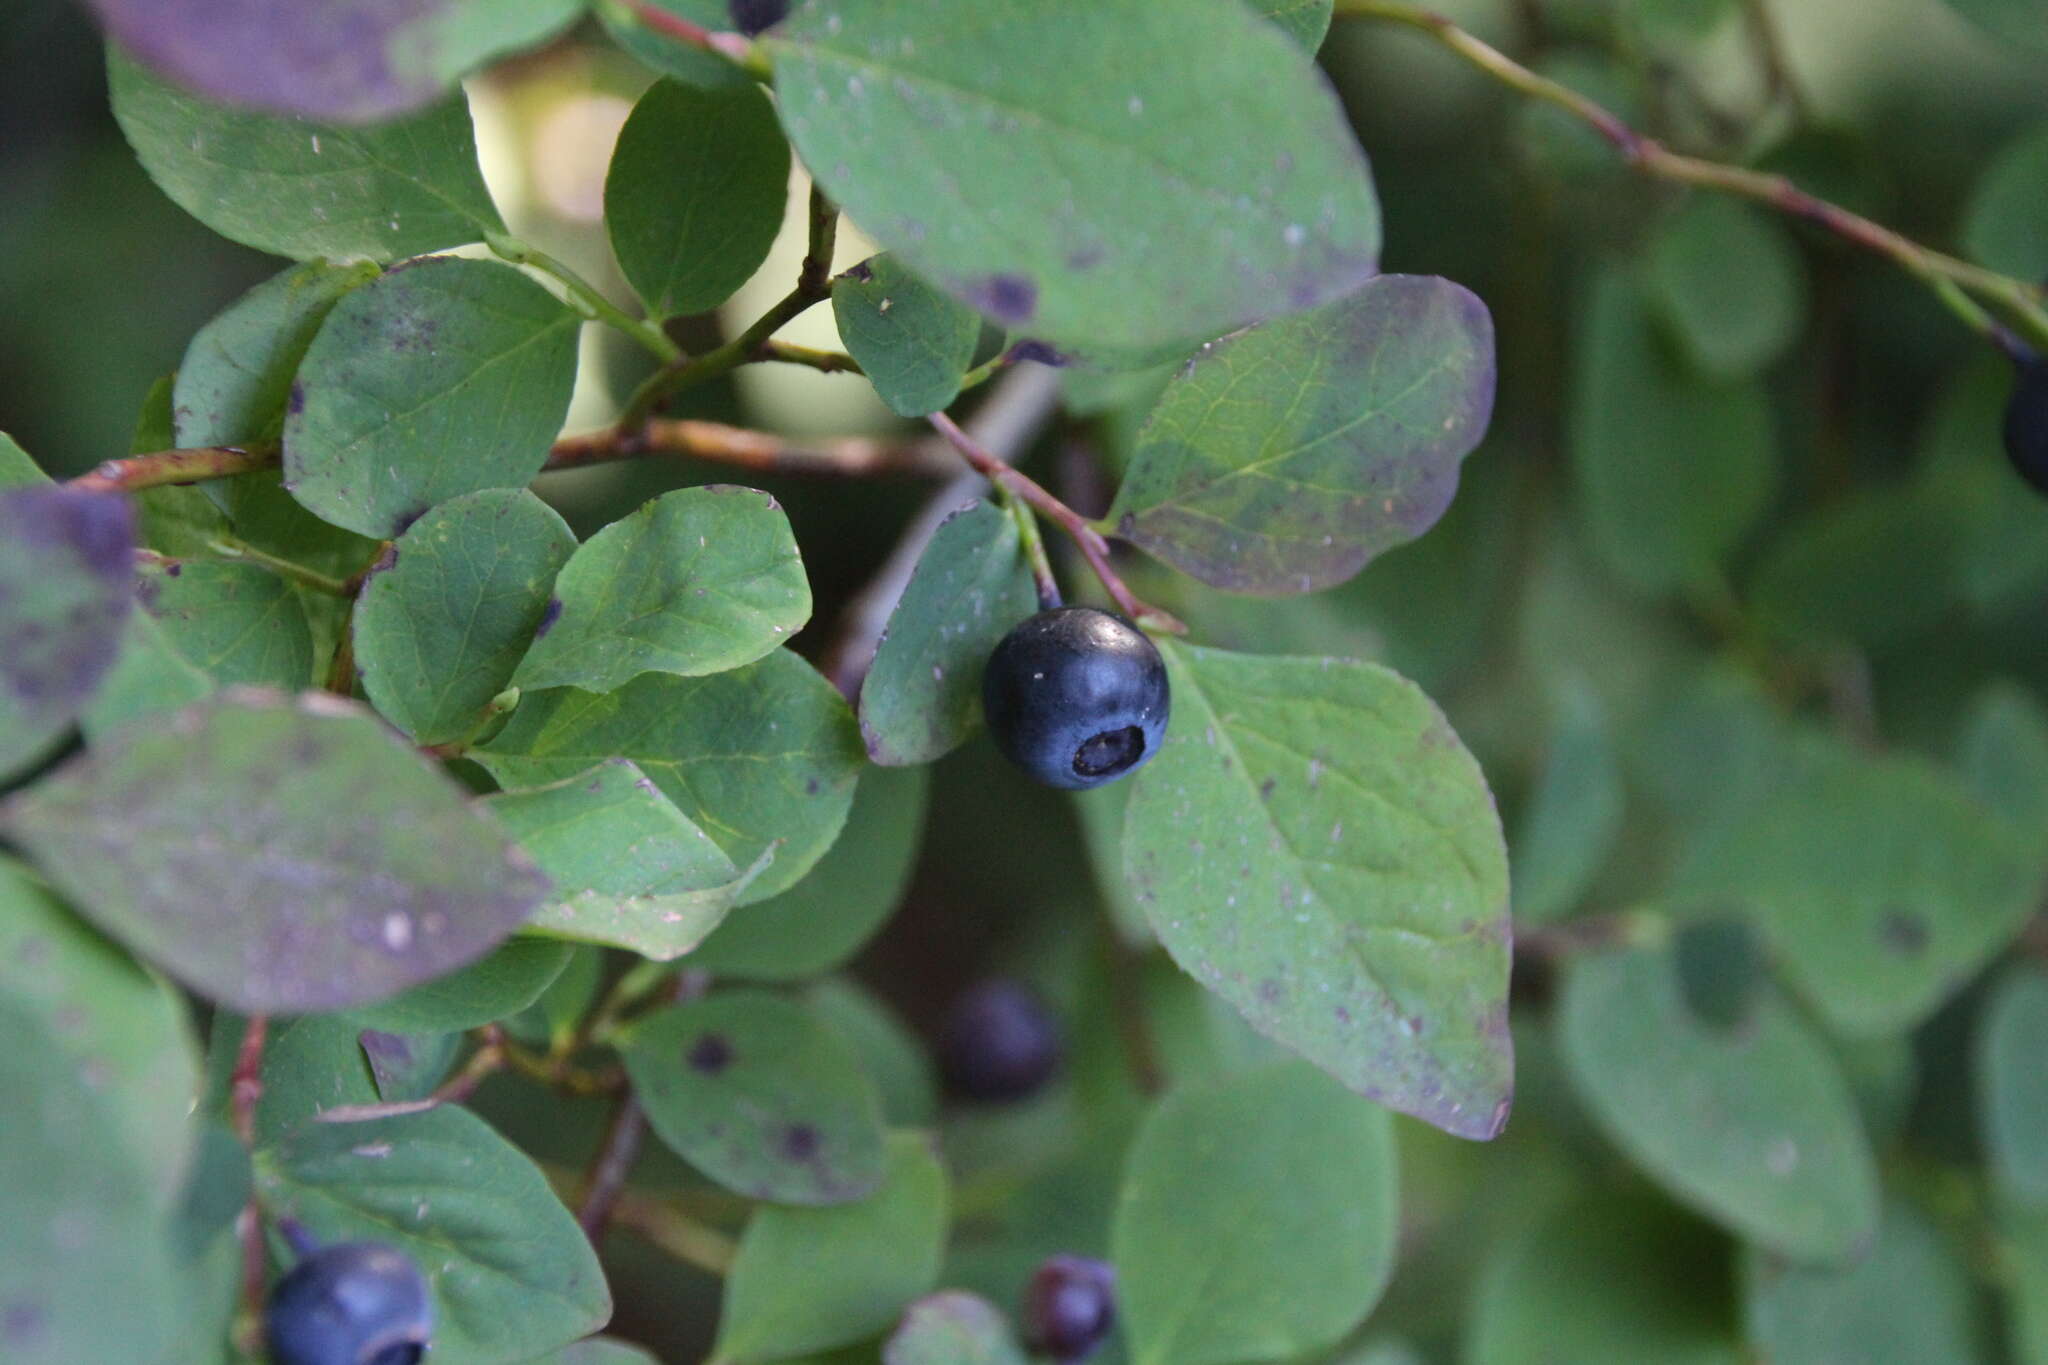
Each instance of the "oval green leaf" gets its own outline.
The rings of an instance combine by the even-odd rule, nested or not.
[[[501,944],[487,956],[445,976],[417,985],[383,1002],[351,1013],[360,1026],[393,1032],[425,1033],[464,1030],[504,1019],[529,1007],[565,968],[573,950],[570,944],[517,936]]]
[[[1998,1189],[2011,1203],[2048,1209],[2048,1064],[2048,972],[2017,966],[1999,983],[1988,1004],[1977,1035],[1976,1072],[1982,1134],[1991,1174]]]
[[[1559,720],[1539,777],[1512,842],[1514,916],[1519,923],[1539,923],[1559,918],[1576,908],[1600,872],[1620,833],[1626,800],[1619,760],[1599,696],[1589,685],[1575,680],[1562,697]]]
[[[1509,946],[1507,862],[1499,821],[1480,769],[1434,705],[1413,685],[1379,666],[1323,659],[1257,657],[1165,643],[1175,711],[1163,751],[1135,780],[1123,835],[1125,876],[1165,947],[1189,974],[1233,1004],[1254,1026],[1364,1095],[1463,1137],[1491,1138],[1505,1122],[1511,1093],[1512,1052],[1506,1017]]]
[[[959,1291],[945,1291],[914,1301],[882,1348],[882,1365],[1030,1365],[1004,1316],[993,1304],[976,1295]]]
[[[964,375],[973,362],[981,327],[980,316],[916,277],[891,254],[883,253],[860,263],[832,282],[832,305],[840,338],[886,405],[900,416],[920,417],[945,408],[958,395]]]
[[[1807,311],[1807,284],[1800,255],[1784,227],[1755,208],[1712,194],[1699,194],[1662,226],[1649,249],[1649,285],[1652,298],[1695,369],[1712,379],[1735,380],[1759,373],[1785,353],[1803,329]]]

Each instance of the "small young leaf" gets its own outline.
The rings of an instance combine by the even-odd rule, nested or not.
[[[548,619],[513,678],[523,688],[575,687],[588,692],[614,692],[642,673],[659,672],[688,676],[725,672],[764,657],[790,638],[809,618],[813,599],[787,518],[772,496],[733,485],[709,485],[666,493],[599,532],[577,550],[556,581]]]
[[[749,868],[774,846],[774,863],[748,886],[741,904],[764,900],[801,880],[838,836],[863,765],[856,728],[844,700],[813,668],[784,648],[744,668],[694,679],[646,673],[615,692],[598,695],[566,687],[527,696],[502,732],[471,755],[505,786],[535,786],[568,779],[611,757],[631,758],[692,821],[711,835],[737,867]]]
[[[577,941],[618,946],[657,960],[670,960],[692,950],[718,925],[750,878],[629,759],[618,758],[571,778],[547,786],[498,794],[485,799],[510,833],[555,883],[551,899],[528,921],[529,930]]]
[[[790,154],[768,97],[753,83],[705,88],[660,80],[639,99],[618,137],[605,187],[605,221],[620,270],[656,319],[706,312],[723,303],[762,263],[781,226],[787,204]]]
[[[1625,796],[1619,762],[1598,695],[1582,683],[1568,690],[1542,773],[1512,842],[1514,915],[1518,922],[1542,923],[1571,913],[1598,875],[1620,832]]]
[[[133,598],[130,584],[135,522],[131,505],[124,497],[31,485],[0,493],[0,779],[43,755],[81,712],[114,665]]]
[[[396,1033],[364,1028],[359,1035],[359,1045],[368,1062],[380,1101],[391,1103],[426,1099],[441,1082],[463,1047],[463,1034],[452,1032]]]
[[[878,1188],[886,1170],[879,1094],[852,1050],[801,1005],[762,991],[727,992],[660,1011],[634,1024],[619,1049],[653,1130],[667,1145],[709,1178],[743,1196],[786,1204],[829,1205],[861,1200]]]
[[[883,1365],[1030,1365],[1003,1314],[988,1301],[976,1295],[958,1291],[943,1291],[917,1300],[906,1309],[902,1320],[882,1348]]]
[[[863,771],[842,833],[806,876],[791,888],[725,919],[696,952],[692,963],[718,975],[758,981],[787,981],[812,977],[845,964],[871,939],[901,902],[914,868],[925,819],[928,782],[925,770],[876,768]]]
[[[1492,322],[1484,305],[1467,290],[1439,278],[1383,276],[1315,312],[1276,320],[1204,348],[1167,387],[1142,434],[1128,474],[1107,519],[1119,535],[1211,585],[1264,596],[1308,592],[1342,582],[1383,551],[1421,536],[1443,514],[1456,488],[1460,463],[1486,433],[1496,385]]]
[[[1392,1124],[1387,1112],[1343,1090],[1305,1063],[1289,1060],[1242,1073],[1217,1086],[1177,1088],[1150,1113],[1131,1148],[1112,1232],[1111,1259],[1119,1274],[1118,1296],[1134,1365],[1227,1365],[1251,1359],[1289,1358],[1331,1346],[1357,1325],[1378,1299],[1392,1271],[1398,1219],[1398,1180]]]
[[[1806,281],[1800,257],[1786,230],[1759,210],[1727,198],[1702,193],[1664,224],[1650,248],[1648,281],[1653,299],[1697,370],[1710,378],[1732,380],[1754,375],[1778,359],[1798,337],[1807,312]]]
[[[156,71],[185,87],[222,102],[353,123],[382,120],[412,110],[442,94],[454,80],[490,57],[532,44],[572,21],[582,0],[419,0],[397,5],[351,0],[322,0],[282,6],[238,0],[201,0],[168,13],[150,0],[90,0],[110,34]]]
[[[1865,1254],[1841,1267],[1790,1264],[1753,1250],[1745,1257],[1743,1307],[1749,1337],[1764,1359],[1789,1362],[1857,1361],[1861,1365],[1918,1365],[1939,1360],[1946,1365],[1981,1365],[1986,1360],[1976,1318],[1976,1289],[1958,1255],[1920,1213],[1896,1199],[1886,1207],[1877,1241]]]
[[[357,129],[229,108],[202,100],[159,79],[115,49],[109,55],[109,83],[114,113],[147,173],[172,200],[218,234],[259,250],[300,260],[365,258],[382,262],[472,242],[504,227],[483,182],[467,103],[460,93],[406,120]]]
[[[559,515],[526,489],[487,489],[450,499],[420,517],[396,540],[392,553],[364,583],[353,620],[353,645],[362,686],[377,710],[416,742],[428,746],[466,738],[481,724],[487,704],[505,688],[535,632],[544,623],[554,578],[576,549],[575,536]]]
[[[727,1280],[715,1356],[718,1365],[748,1365],[822,1351],[880,1333],[893,1324],[907,1304],[932,1288],[938,1273],[946,1225],[947,1187],[946,1174],[922,1135],[898,1132],[887,1139],[888,1170],[883,1185],[860,1203],[821,1208],[759,1206],[749,1222]]]
[[[1319,49],[1328,31],[1334,12],[1333,0],[1249,0],[1252,8],[1278,26],[1311,54]]]
[[[435,1357],[458,1363],[529,1359],[603,1327],[612,1312],[610,1295],[591,1244],[531,1161],[475,1116],[453,1106],[416,1114],[349,1124],[305,1123],[256,1152],[257,1187],[270,1213],[295,1218],[323,1242],[368,1239],[389,1243],[411,1256],[428,1278],[435,1310]]]
[[[1506,1120],[1513,1067],[1505,1013],[1509,956],[1507,863],[1498,818],[1480,770],[1435,706],[1412,685],[1378,666],[1323,659],[1255,657],[1169,643],[1162,645],[1176,698],[1172,725],[1160,756],[1135,779],[1124,839],[1125,875],[1163,944],[1182,967],[1241,1011],[1254,1026],[1366,1096],[1461,1136],[1490,1139]]]
[[[1749,1240],[1800,1260],[1838,1260],[1854,1254],[1876,1231],[1880,1209],[1876,1165],[1850,1091],[1825,1043],[1768,986],[1734,1027],[1719,1030],[1692,1014],[1680,989],[1677,965],[1669,951],[1635,950],[1586,957],[1575,962],[1567,979],[1560,1014],[1563,1050],[1573,1081],[1594,1117],[1633,1160],[1669,1191]]]
[[[887,406],[901,417],[920,417],[945,408],[959,393],[962,379],[973,362],[982,320],[972,311],[916,277],[891,254],[883,253],[867,260],[832,282],[832,308],[841,339]]]
[[[345,1009],[440,976],[474,959],[516,927],[541,899],[546,882],[447,776],[411,750],[362,707],[319,693],[299,699],[239,688],[184,710],[161,726],[134,728],[0,807],[0,829],[27,850],[54,884],[96,924],[207,997],[249,1013]]]
[[[382,1002],[352,1011],[352,1019],[359,1025],[379,1030],[419,1033],[464,1030],[507,1018],[530,1006],[567,965],[572,949],[568,944],[521,936],[504,942],[486,956],[450,974],[420,984]]]
[[[881,0],[843,15],[835,6],[807,5],[762,40],[772,54],[783,122],[804,161],[847,212],[921,274],[1002,325],[1052,340],[1113,350],[1200,340],[1281,311],[1311,307],[1350,291],[1376,269],[1381,224],[1368,170],[1332,92],[1300,47],[1237,0],[1101,0],[1080,16],[1052,0],[990,0],[968,7]],[[998,230],[991,230],[990,205],[1002,205]]]
[[[2048,1210],[2048,1069],[2042,1062],[2048,1055],[2048,973],[2017,966],[2000,982],[1987,1005],[1977,1038],[1976,1074],[1984,1145],[1994,1185],[2010,1203]]]
[[[979,723],[981,672],[990,652],[1004,635],[1037,608],[1036,590],[1021,551],[1017,527],[1008,514],[992,504],[978,502],[949,516],[934,533],[891,615],[859,694],[861,727],[870,755],[877,764],[901,766],[933,762],[964,742]]]
[[[18,444],[4,432],[0,432],[0,489],[48,485],[53,481]]]
[[[175,445],[186,446],[229,444],[277,437],[280,431],[293,376],[329,311],[342,296],[379,275],[376,266],[362,262],[346,266],[315,261],[295,266],[254,287],[198,331],[187,347],[173,386]]]
[[[437,502],[478,489],[522,487],[539,471],[565,418],[576,370],[579,316],[510,265],[438,256],[386,274],[344,297],[329,313],[297,373],[284,430],[285,485],[299,502],[326,521],[369,536],[394,536]]]
[[[1641,591],[1664,592],[1704,582],[1753,525],[1770,500],[1777,477],[1770,413],[1756,385],[1712,385],[1685,374],[1672,358],[1636,282],[1622,270],[1609,269],[1595,279],[1575,344],[1577,372],[1568,414],[1570,451],[1593,547],[1621,579]]]
[[[184,1002],[162,983],[67,912],[19,863],[0,857],[0,999],[42,1023],[52,1055],[71,1068],[104,1099],[112,1143],[103,1159],[124,1162],[144,1173],[163,1207],[177,1195],[193,1145],[192,1108],[198,1088],[198,1057]]]

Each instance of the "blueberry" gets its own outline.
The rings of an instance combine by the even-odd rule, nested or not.
[[[426,1281],[412,1260],[393,1247],[373,1241],[332,1244],[310,1252],[272,1288],[264,1316],[269,1354],[272,1365],[412,1365],[422,1359],[431,1337],[432,1313]]]
[[[1061,1365],[1071,1365],[1086,1358],[1105,1340],[1115,1323],[1114,1269],[1102,1261],[1062,1254],[1048,1259],[1035,1271],[1025,1294],[1024,1319],[1027,1344],[1035,1351],[1046,1354]]]
[[[2004,444],[2012,467],[2037,491],[2048,494],[2048,358],[2035,356],[2021,362],[2005,414],[2004,425]]]
[[[735,28],[744,35],[751,37],[782,21],[789,11],[789,0],[729,0],[729,12]]]
[[[1038,995],[1019,981],[997,978],[975,985],[954,1002],[943,1023],[937,1051],[940,1068],[949,1090],[962,1098],[990,1102],[1015,1102],[1038,1092],[1060,1067],[1062,1048],[1057,1026]]]
[[[1012,629],[992,651],[983,676],[983,710],[997,746],[1017,765],[1046,785],[1075,790],[1096,787],[1134,771],[1153,756],[1164,737],[1169,711],[1168,681],[1162,658],[1150,639],[1122,618],[1090,607],[1061,607],[1039,612]]]

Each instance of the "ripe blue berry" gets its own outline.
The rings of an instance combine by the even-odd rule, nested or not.
[[[1063,1255],[1050,1258],[1036,1270],[1025,1293],[1024,1316],[1027,1345],[1062,1365],[1072,1365],[1086,1358],[1107,1338],[1115,1322],[1114,1269],[1106,1263],[1092,1259]]]
[[[1060,1067],[1062,1048],[1057,1026],[1040,998],[1023,983],[999,977],[974,986],[953,1003],[944,1021],[937,1050],[940,1069],[949,1090],[964,1099],[989,1102],[1013,1102],[1028,1098],[1042,1088]]]
[[[783,20],[789,10],[789,0],[729,0],[729,12],[735,28],[750,38]]]
[[[1118,616],[1089,607],[1060,607],[1040,612],[1013,628],[993,650],[983,675],[983,708],[992,736],[1005,755],[1041,783],[1064,789],[1090,789],[1129,774],[1151,759],[1164,737],[1169,711],[1168,679],[1159,651],[1144,634]]]
[[[2037,491],[2048,494],[2048,358],[2034,357],[2021,362],[2005,414],[2004,443],[2012,467]]]
[[[329,1245],[308,1254],[272,1288],[264,1317],[269,1353],[273,1365],[412,1365],[422,1359],[431,1338],[432,1314],[426,1281],[412,1260],[393,1247],[372,1241]]]

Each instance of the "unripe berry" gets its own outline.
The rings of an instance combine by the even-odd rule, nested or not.
[[[978,984],[954,1002],[943,1024],[938,1047],[938,1063],[949,1091],[962,1098],[987,1102],[1015,1102],[1036,1094],[1060,1067],[1062,1048],[1057,1026],[1039,996],[1019,981],[997,978]]]
[[[1027,1345],[1062,1365],[1073,1365],[1089,1356],[1106,1340],[1115,1323],[1114,1269],[1106,1263],[1088,1258],[1063,1255],[1050,1258],[1036,1270],[1027,1288],[1023,1313]]]

